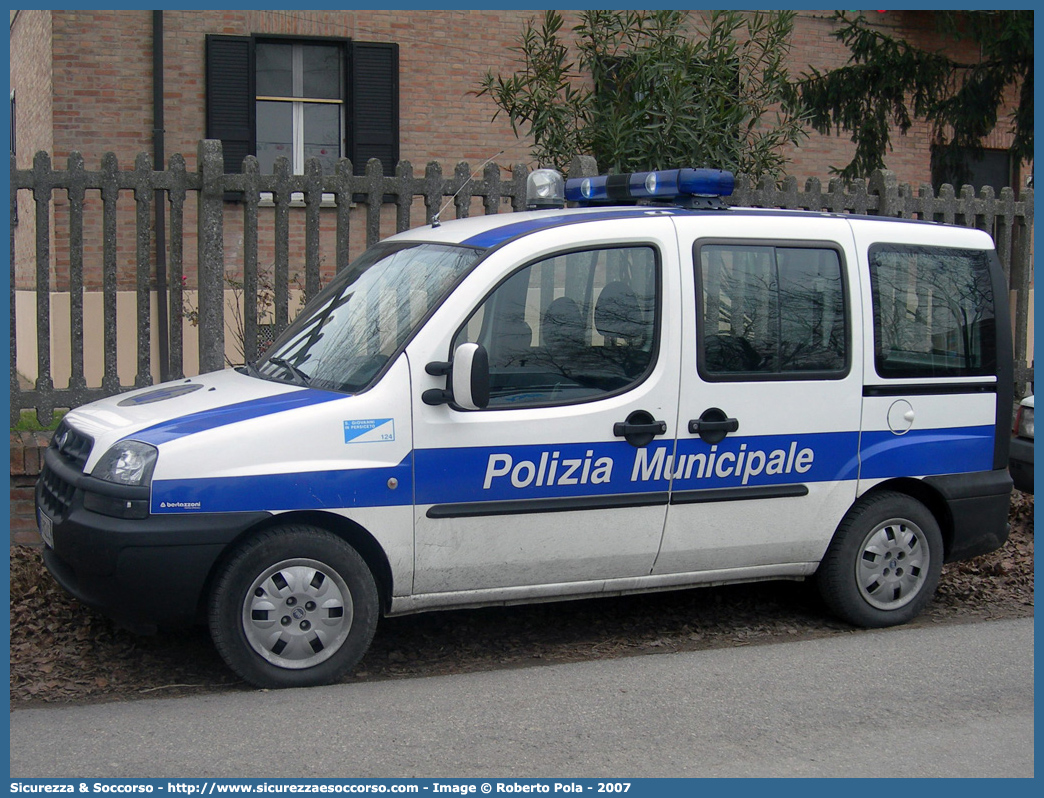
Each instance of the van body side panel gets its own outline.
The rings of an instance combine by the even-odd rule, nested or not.
[[[909,476],[918,477],[941,474],[989,471],[993,466],[995,427],[991,420],[995,413],[996,393],[990,391],[964,394],[928,395],[914,392],[885,396],[868,396],[863,398],[865,427],[860,448],[861,479],[865,481]]]
[[[860,276],[870,312],[865,316],[862,335],[866,343],[862,457],[861,492],[881,478],[987,471],[997,468],[997,437],[1007,437],[1007,429],[998,430],[1000,393],[1010,396],[1010,386],[1001,388],[1000,377],[1011,378],[1010,334],[1007,330],[1006,292],[997,296],[996,263],[989,235],[975,230],[866,221],[853,226],[861,263]]]
[[[315,511],[343,516],[375,535],[393,570],[393,593],[409,593],[413,579],[413,455],[409,371],[404,355],[372,390],[356,396],[279,385],[228,371],[193,379],[203,387],[189,394],[152,402],[133,403],[156,388],[109,399],[70,413],[68,420],[97,436],[89,463],[96,463],[111,442],[124,438],[147,440],[159,450],[146,520],[127,520],[100,515],[84,509],[84,491],[91,488],[90,474],[65,474],[67,484],[76,485],[70,511],[51,520],[55,547],[48,552],[53,571],[71,593],[132,623],[146,618],[168,622],[192,620],[207,576],[224,549],[252,528],[286,512]],[[116,597],[135,594],[139,585],[168,585],[175,579],[183,591],[161,590],[137,602],[117,601]],[[228,402],[227,396],[238,392],[246,401]],[[115,424],[126,407],[126,418]]]
[[[409,407],[409,367],[401,355],[378,384],[362,395],[330,394],[335,400],[285,410],[277,414],[252,417],[169,438],[161,442],[153,486],[152,512],[160,514],[190,511],[235,511],[263,506],[266,510],[323,509],[411,504],[413,494],[408,481],[401,492],[387,487],[387,478],[410,481],[412,441]],[[203,496],[215,504],[189,509],[175,505],[182,497],[193,500]],[[201,467],[201,451],[205,451],[205,467]],[[159,507],[164,500],[175,506]]]
[[[1006,540],[1010,481],[1005,468],[1012,389],[1012,361],[1006,290],[990,236],[975,230],[867,221],[853,226],[861,259],[860,277],[871,309],[864,322],[866,384],[864,388],[859,494],[893,478],[915,478],[934,489],[946,504],[946,517],[941,519],[949,562],[997,549]]]

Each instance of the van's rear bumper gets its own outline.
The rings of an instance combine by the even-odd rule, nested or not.
[[[952,562],[971,558],[1000,548],[1007,540],[1009,533],[1008,519],[1012,486],[1012,480],[1006,468],[991,471],[930,477],[924,480],[945,498],[951,517],[952,536],[948,543],[945,561]]]

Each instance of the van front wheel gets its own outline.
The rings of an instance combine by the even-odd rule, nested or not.
[[[229,559],[215,581],[209,608],[209,627],[216,647],[229,667],[245,680],[259,687],[274,688],[313,686],[335,682],[358,663],[368,648],[376,627],[379,603],[375,582],[366,562],[347,542],[325,530],[301,524],[272,528],[249,540]]]
[[[905,495],[893,492],[882,492],[862,499],[853,506],[842,521],[819,567],[816,577],[820,592],[829,609],[842,619],[857,626],[875,628],[905,623],[917,616],[934,595],[940,577],[943,557],[942,536],[936,519],[923,504]]]

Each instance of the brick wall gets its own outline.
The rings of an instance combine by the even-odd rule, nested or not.
[[[438,11],[170,11],[164,12],[164,44],[167,153],[184,153],[190,170],[195,168],[196,142],[204,135],[204,36],[209,33],[344,37],[367,41],[391,41],[400,44],[401,157],[418,164],[440,159],[449,169],[459,160],[485,160],[502,147],[509,146],[505,161],[528,160],[527,145],[516,143],[505,118],[491,124],[492,101],[470,95],[484,70],[509,71],[514,61],[509,49],[530,12]],[[105,151],[112,150],[128,166],[138,152],[152,150],[152,12],[144,10],[96,11],[54,12],[55,99],[53,156],[64,159],[72,149],[81,151],[92,167]]]
[[[10,55],[12,74],[11,88],[16,93],[17,113],[16,149],[19,167],[31,165],[33,153],[39,149],[49,150],[53,148],[52,127],[52,75],[50,54],[52,48],[51,11],[25,10],[18,12],[11,26]]]
[[[50,433],[32,432],[23,432],[10,434],[11,472],[10,497],[10,531],[11,545],[40,545],[41,541],[37,529],[34,505],[34,490],[43,460],[43,453],[50,441]]]
[[[461,159],[479,163],[504,148],[498,162],[528,161],[528,142],[516,140],[503,114],[491,121],[495,107],[490,99],[473,95],[484,72],[511,73],[517,64],[513,48],[526,20],[540,17],[541,11],[421,10],[399,11],[267,11],[165,11],[164,36],[167,153],[182,152],[193,169],[197,140],[203,136],[205,106],[203,41],[206,33],[341,37],[367,41],[388,41],[400,44],[400,156],[416,164],[440,159],[448,169]],[[138,152],[152,150],[151,12],[146,10],[93,11],[35,12],[53,20],[54,88],[54,157],[63,159],[72,149],[83,151],[89,165],[110,149],[129,165]],[[849,58],[847,47],[830,35],[837,28],[830,11],[799,11],[788,65],[795,75],[812,65],[822,70],[842,65]],[[853,147],[846,137],[812,135],[795,154],[794,175],[825,177],[829,166],[847,163]],[[897,138],[888,167],[913,185],[928,178],[928,126],[917,122],[905,137]],[[921,46],[940,45],[928,13],[888,12],[871,16],[874,23]],[[576,23],[575,14],[565,13],[566,32]]]
[[[52,12],[43,10],[19,10],[12,21],[10,31],[11,90],[15,93],[16,111],[16,139],[14,143],[18,167],[25,167],[31,165],[34,152],[38,150],[50,151],[53,147],[53,127],[52,123],[53,87],[51,64],[52,39],[51,26]],[[19,264],[31,264],[35,258],[35,240],[32,224],[21,224],[15,228]],[[33,219],[32,197],[22,191],[18,196],[17,213],[19,219]]]

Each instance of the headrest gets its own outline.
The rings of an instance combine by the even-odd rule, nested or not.
[[[641,338],[645,331],[643,316],[637,296],[627,283],[620,281],[608,283],[602,290],[595,305],[595,327],[601,335],[607,338],[622,339],[629,342],[633,342]]]
[[[541,321],[541,341],[545,344],[554,344],[564,342],[573,342],[583,339],[583,322],[582,315],[576,302],[570,298],[563,296],[552,301],[543,314]]]

